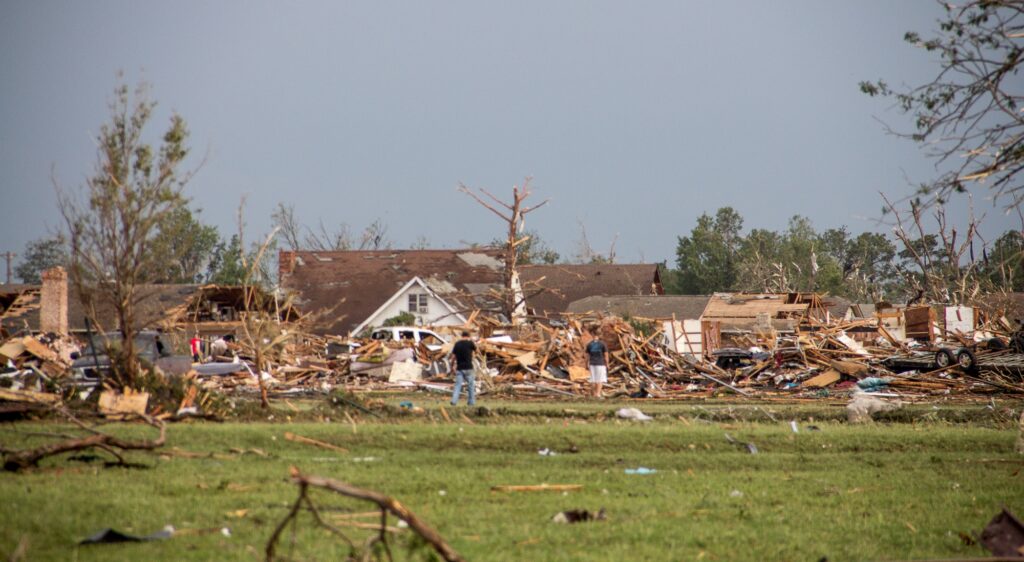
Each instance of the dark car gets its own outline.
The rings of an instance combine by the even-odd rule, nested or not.
[[[71,367],[74,378],[80,385],[89,386],[93,385],[110,372],[111,362],[107,351],[119,349],[122,345],[122,335],[118,332],[102,334],[93,334],[90,340],[74,359]],[[164,343],[160,340],[160,333],[153,331],[144,331],[136,334],[133,339],[136,355],[140,361],[157,366],[167,374],[180,374],[186,372],[191,364],[190,358],[182,355],[175,356],[170,354]]]

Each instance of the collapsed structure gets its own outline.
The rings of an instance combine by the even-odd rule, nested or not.
[[[448,391],[450,341],[457,332],[470,330],[478,339],[481,392],[518,396],[584,396],[587,378],[584,350],[592,325],[610,350],[609,383],[613,394],[643,398],[703,397],[719,392],[764,396],[821,396],[835,391],[892,389],[923,395],[953,393],[1024,393],[1024,337],[1018,324],[1024,295],[1014,295],[979,307],[859,305],[811,293],[751,294],[721,293],[704,296],[662,295],[657,270],[642,266],[547,266],[524,269],[524,293],[534,286],[533,321],[512,327],[500,313],[500,265],[493,250],[430,250],[401,252],[282,252],[282,282],[299,297],[283,300],[269,293],[256,300],[244,298],[248,288],[211,286],[150,286],[142,319],[171,333],[225,335],[244,326],[246,303],[259,302],[261,313],[280,325],[280,336],[266,346],[260,373],[250,348],[232,341],[204,352],[203,362],[192,365],[191,376],[210,389],[243,391],[265,385],[273,392],[321,392],[340,387],[351,390]],[[40,391],[63,378],[73,379],[67,335],[80,333],[74,297],[56,272],[45,275],[43,287],[0,287],[0,321],[11,336],[0,349],[7,371],[0,376],[0,387]],[[428,324],[441,339],[400,336],[417,330],[398,328],[374,338],[351,337],[402,313],[411,313],[417,323]],[[624,279],[630,295],[601,294],[609,287],[621,287]],[[61,317],[69,318],[63,332],[58,329]]]

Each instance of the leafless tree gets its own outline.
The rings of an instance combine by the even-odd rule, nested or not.
[[[585,225],[582,220],[578,220],[578,224],[580,228],[580,238],[577,242],[577,249],[576,260],[580,263],[615,263],[617,237],[618,239],[618,232],[613,238],[610,244],[609,250],[605,255],[593,249],[589,241]]]
[[[388,227],[382,220],[378,218],[364,229],[360,239],[359,250],[379,250],[391,248],[392,242],[388,237]]]
[[[549,199],[531,207],[524,207],[523,202],[531,195],[530,184],[532,178],[526,177],[521,188],[513,185],[513,203],[505,203],[483,188],[478,188],[479,192],[491,201],[486,201],[465,185],[460,183],[458,190],[466,194],[506,222],[508,232],[503,275],[503,311],[513,324],[517,324],[525,315],[525,301],[517,267],[518,252],[517,247],[529,240],[529,236],[522,236],[525,215],[545,205]],[[501,206],[505,211],[498,210]]]
[[[978,226],[983,218],[976,218],[972,209],[969,214],[966,232],[962,233],[954,226],[950,224],[943,205],[934,205],[930,214],[935,221],[936,233],[931,233],[925,225],[925,204],[915,201],[910,202],[910,210],[901,210],[883,194],[887,211],[894,219],[893,233],[904,247],[901,255],[914,265],[915,270],[901,269],[910,288],[929,302],[955,304],[970,302],[982,289],[982,281],[978,273],[980,261],[975,259],[973,248],[976,240],[980,240]]]
[[[279,230],[279,234],[291,250],[335,251],[344,250],[350,250],[353,246],[351,233],[347,224],[343,223],[334,230],[329,230],[321,219],[316,230],[307,227],[303,227],[295,215],[294,206],[280,202],[271,216],[273,223]]]

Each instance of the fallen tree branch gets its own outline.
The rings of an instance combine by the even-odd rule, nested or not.
[[[9,471],[18,471],[37,466],[39,461],[47,457],[73,451],[98,448],[112,454],[120,464],[125,464],[125,460],[115,449],[120,451],[137,450],[153,450],[165,444],[166,427],[163,423],[148,416],[141,417],[147,424],[159,430],[159,436],[153,440],[130,441],[87,427],[79,421],[65,412],[72,421],[91,434],[84,437],[73,437],[60,442],[50,444],[31,449],[17,450],[0,447],[0,452],[3,456],[3,469]]]
[[[343,538],[350,548],[350,555],[354,555],[354,543],[334,526],[326,523],[308,496],[309,487],[322,488],[349,497],[367,501],[377,504],[381,511],[379,533],[368,541],[367,547],[380,542],[389,560],[391,559],[391,552],[386,540],[387,524],[387,513],[391,514],[403,521],[424,540],[447,562],[460,562],[464,560],[435,530],[395,499],[375,491],[358,488],[337,480],[313,475],[302,474],[295,466],[290,468],[291,481],[300,487],[300,494],[287,515],[278,525],[268,542],[265,549],[267,562],[275,559],[276,546],[281,534],[289,523],[295,521],[303,504],[307,506],[318,523]]]

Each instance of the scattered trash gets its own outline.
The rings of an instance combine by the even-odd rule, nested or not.
[[[745,448],[750,454],[758,454],[759,451],[755,444],[748,442],[741,442],[737,440],[727,433],[724,433],[725,438],[728,442],[741,448]]]
[[[980,534],[979,541],[992,555],[1000,557],[1024,557],[1024,524],[1012,513],[1004,507],[988,524]]]
[[[739,498],[743,497],[744,493],[736,489],[735,489],[731,491],[729,495],[734,498]]]
[[[881,392],[886,390],[892,381],[890,378],[868,377],[857,382],[857,387],[866,392]]]
[[[790,422],[790,426],[793,433],[799,433],[799,428],[795,419]]]
[[[648,421],[653,420],[653,417],[647,415],[638,409],[634,408],[621,408],[616,413],[617,417],[624,419],[629,419],[637,421]]]
[[[551,518],[552,523],[568,524],[591,521],[597,521],[606,520],[606,510],[602,507],[598,512],[591,512],[584,509],[579,509],[563,511],[558,513]]]
[[[547,448],[543,448],[538,450],[538,454],[542,456],[555,456],[558,454],[557,452]]]
[[[658,473],[656,469],[648,468],[643,466],[636,468],[628,468],[624,470],[625,474],[636,475],[645,475]]]
[[[899,401],[893,402],[886,401],[881,398],[864,394],[856,394],[853,399],[847,404],[847,418],[850,423],[867,423],[873,421],[873,415],[876,413],[890,411],[898,409],[903,405]]]
[[[126,534],[111,528],[104,529],[79,542],[80,545],[97,544],[103,544],[129,542],[142,542],[168,539],[175,535],[175,529],[173,525],[167,525],[159,531],[146,535],[138,536]]]

